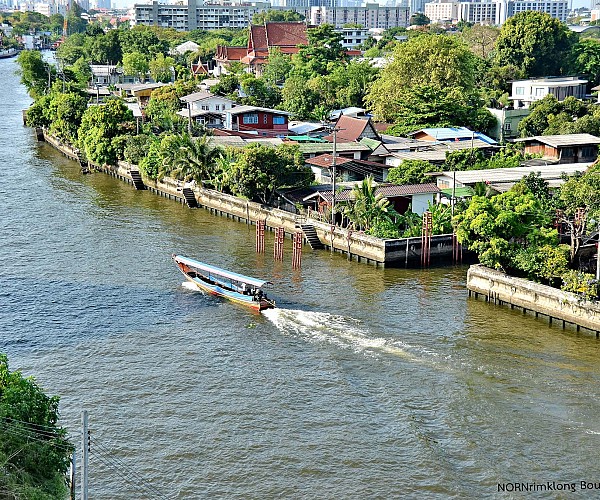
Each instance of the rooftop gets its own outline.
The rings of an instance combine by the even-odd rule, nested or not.
[[[226,111],[226,113],[233,115],[255,112],[265,112],[272,113],[278,115],[284,115],[288,116],[292,114],[285,111],[268,108],[257,107],[255,106],[249,106],[237,106]]]
[[[580,134],[549,135],[545,136],[537,136],[515,139],[514,142],[532,142],[536,141],[556,148],[563,147],[589,145],[595,145],[600,144],[600,137],[585,133]]]

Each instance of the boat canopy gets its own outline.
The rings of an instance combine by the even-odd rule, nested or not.
[[[175,255],[174,258],[177,262],[180,262],[194,268],[205,271],[211,274],[223,277],[259,288],[270,282],[261,280],[236,273],[230,272],[211,265],[206,264],[180,255]]]

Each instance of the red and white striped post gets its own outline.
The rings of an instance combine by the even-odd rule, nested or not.
[[[260,220],[256,222],[256,253],[264,253],[265,249],[264,244],[265,232],[265,228],[266,224],[264,220]]]
[[[301,269],[302,254],[303,234],[301,231],[296,231],[293,237],[293,254],[292,265],[293,269]]]
[[[283,262],[285,229],[282,227],[275,229],[274,252],[274,259]]]

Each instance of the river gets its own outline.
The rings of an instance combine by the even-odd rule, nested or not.
[[[521,313],[468,298],[465,286],[466,267],[422,270],[379,269],[305,246],[301,271],[291,270],[291,242],[286,239],[285,262],[275,264],[271,253],[273,234],[267,234],[266,255],[254,253],[254,228],[144,192],[103,174],[81,175],[78,166],[36,140],[32,131],[21,125],[21,111],[31,102],[15,74],[16,60],[0,60],[0,203],[1,225],[0,266],[0,350],[7,353],[12,367],[34,377],[48,393],[61,396],[61,421],[79,443],[81,411],[88,410],[92,440],[89,477],[91,499],[164,498],[478,498],[498,495],[498,484],[521,482],[544,484],[549,481],[576,483],[578,495],[589,496],[591,491],[580,491],[580,481],[600,481],[597,451],[600,445],[600,343],[592,335],[558,328]],[[175,252],[274,282],[271,293],[281,307],[261,315],[186,287],[169,256]],[[554,498],[553,490],[539,496]]]

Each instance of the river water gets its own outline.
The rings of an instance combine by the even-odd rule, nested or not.
[[[15,60],[0,60],[0,221],[0,350],[8,353],[12,368],[33,376],[48,393],[60,395],[62,422],[79,441],[81,410],[88,410],[92,440],[89,477],[91,499],[163,498],[424,498],[512,496],[498,492],[498,484],[523,482],[547,485],[548,481],[576,483],[577,496],[598,496],[599,491],[580,491],[580,481],[600,481],[597,451],[600,444],[600,343],[591,335],[558,328],[520,313],[467,298],[464,267],[427,270],[378,269],[305,247],[301,272],[291,270],[291,243],[286,240],[285,263],[274,263],[269,249],[263,257],[254,253],[254,227],[187,208],[101,174],[82,175],[77,166],[34,138],[32,131],[21,126],[21,111],[31,102],[14,74]],[[269,279],[280,308],[261,315],[186,287],[169,257],[174,251],[236,271]],[[552,498],[560,494],[553,490],[537,496]],[[272,248],[272,234],[267,234],[267,249]]]

